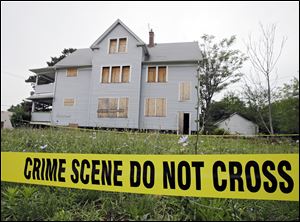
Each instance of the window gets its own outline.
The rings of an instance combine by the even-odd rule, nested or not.
[[[101,83],[129,83],[130,77],[130,66],[114,66],[112,67],[103,67],[102,70]],[[111,70],[111,74],[110,72]]]
[[[165,117],[166,115],[166,99],[164,98],[147,98],[145,101],[145,116],[150,117]]]
[[[98,108],[97,112],[98,118],[128,118],[128,98],[100,98],[98,101]]]
[[[120,38],[116,39],[110,39],[109,42],[109,54],[121,53],[125,53],[127,50],[127,38]]]
[[[122,52],[120,53],[124,52],[122,53],[126,52],[126,48],[127,40],[126,38],[121,38],[120,37],[119,42],[118,52]]]
[[[109,83],[109,73],[110,67],[103,67],[102,70],[102,81],[100,82],[105,83]]]
[[[110,39],[109,52],[110,54],[118,52],[117,51],[117,39]]]
[[[77,68],[68,68],[67,71],[67,77],[76,77],[77,75]]]
[[[179,101],[185,101],[190,100],[190,82],[180,82],[179,85],[180,83],[179,88]]]
[[[148,67],[148,82],[155,82],[156,80],[156,67]]]
[[[148,75],[147,82],[151,83],[152,82],[160,82],[162,83],[167,82],[167,67],[165,66],[155,66],[153,67],[148,67]]]
[[[67,98],[65,99],[64,100],[64,106],[73,106],[74,104],[74,99],[72,98]]]
[[[166,67],[158,67],[158,82],[166,82]]]
[[[112,67],[111,77],[111,81],[112,83],[116,83],[120,82],[120,66],[114,66],[116,67]]]
[[[131,66],[123,66],[122,69],[122,75],[121,82],[124,83],[128,83],[129,81],[130,67]]]

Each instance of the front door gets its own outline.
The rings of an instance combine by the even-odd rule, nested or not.
[[[190,113],[180,112],[179,111],[178,118],[178,133],[181,134],[187,134],[187,136],[190,132]]]

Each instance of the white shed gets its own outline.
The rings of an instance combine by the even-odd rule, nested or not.
[[[249,120],[243,117],[237,113],[233,113],[228,117],[224,119],[222,119],[215,123],[215,125],[227,131],[231,134],[250,135],[254,135],[258,134],[259,129],[257,124],[256,124]]]
[[[13,113],[8,111],[1,111],[1,129],[4,128],[12,129],[13,128],[11,123],[10,118]]]

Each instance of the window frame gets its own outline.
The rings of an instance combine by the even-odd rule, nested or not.
[[[97,109],[96,112],[97,118],[106,118],[110,119],[115,118],[119,118],[124,119],[129,118],[129,98],[128,96],[126,97],[98,97]],[[108,99],[109,102],[111,98],[112,99],[117,99],[117,107],[116,111],[117,115],[116,117],[99,117],[98,114],[99,100],[102,99]],[[121,99],[123,98],[127,98],[127,117],[119,117],[120,102],[120,98]],[[110,107],[110,104],[109,105]]]
[[[161,84],[168,83],[168,65],[148,65],[146,71],[146,81],[144,82],[152,84],[154,83],[158,83]],[[158,71],[159,67],[165,67],[166,69],[166,79],[165,77],[166,81],[164,82],[158,82],[158,74],[159,76]],[[155,81],[153,82],[149,82],[148,79],[149,72],[149,68],[154,68],[155,66]]]
[[[128,64],[124,64],[126,65],[111,65],[101,66],[100,71],[100,84],[126,84],[131,83],[131,76],[132,70],[132,66]],[[119,82],[113,82],[111,81],[112,75],[112,68],[114,67],[118,67],[120,68],[119,77]],[[128,82],[122,82],[122,75],[123,67],[129,67],[129,73]],[[103,77],[102,75],[103,73],[103,68],[109,68],[109,77],[108,82],[103,83],[102,81]]]
[[[192,84],[191,81],[179,81],[178,88],[178,93],[179,91],[178,96],[178,101],[181,102],[186,102],[191,101],[191,97],[192,87],[191,88]],[[189,89],[190,87],[189,92],[189,99],[187,100],[181,100],[181,83],[185,83],[188,82],[190,86]]]
[[[163,118],[167,117],[167,98],[165,97],[154,97],[156,98],[151,97],[147,97],[145,98],[144,99],[144,117],[158,117]],[[150,116],[146,115],[146,100],[148,99],[154,99],[154,109],[155,114],[154,116]],[[165,116],[157,116],[157,99],[164,99],[165,101]]]
[[[108,43],[107,54],[111,55],[118,54],[123,54],[128,53],[128,36],[123,36],[125,37],[120,37],[108,38]],[[119,39],[126,39],[126,45],[125,52],[119,52]],[[111,53],[110,52],[110,44],[111,40],[117,40],[116,51],[117,52]]]

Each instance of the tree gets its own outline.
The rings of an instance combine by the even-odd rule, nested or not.
[[[270,77],[275,67],[282,52],[284,45],[287,39],[283,37],[281,44],[279,48],[279,52],[275,55],[275,39],[276,25],[273,24],[265,27],[260,23],[261,36],[258,42],[253,42],[251,35],[249,37],[249,42],[246,44],[247,48],[247,52],[251,63],[253,67],[256,72],[256,75],[261,75],[261,74],[265,77],[266,81],[266,90],[264,90],[264,87],[260,86],[259,87],[260,90],[266,91],[267,101],[268,105],[268,111],[269,127],[267,127],[268,131],[272,134],[274,133],[272,117],[272,97],[271,88]],[[251,90],[252,86],[251,87],[248,82],[247,90]],[[253,94],[257,94],[258,90],[257,92],[253,92]],[[258,115],[262,115],[261,113]]]
[[[275,130],[279,133],[294,133],[299,134],[299,80],[295,77],[291,80],[290,84],[284,84],[279,90],[279,100],[275,101],[272,105],[273,106],[273,110]]]
[[[198,64],[197,75],[197,87],[196,85],[198,99],[196,108],[199,115],[197,115],[197,122],[198,132],[201,125],[200,133],[206,130],[206,126],[210,116],[210,107],[213,96],[224,89],[229,85],[238,81],[239,81],[242,75],[239,71],[242,65],[246,58],[239,50],[234,50],[230,49],[236,40],[235,36],[232,36],[228,39],[224,39],[219,43],[213,43],[214,36],[208,35],[203,35],[201,38],[203,42],[200,44],[200,48],[202,57]]]
[[[225,38],[218,43],[213,43],[214,36],[205,34],[201,37],[202,41],[200,45],[200,50],[202,58],[198,61],[197,78],[197,83],[196,87],[197,93],[197,102],[196,106],[197,112],[197,118],[196,122],[197,126],[197,137],[195,149],[195,152],[197,152],[198,139],[199,133],[205,132],[207,127],[207,122],[209,118],[211,100],[215,93],[219,92],[226,88],[227,86],[240,80],[242,74],[238,71],[241,67],[246,58],[239,50],[232,50],[231,47],[234,43],[236,39],[235,36],[232,36],[228,39]]]
[[[74,48],[70,48],[66,49],[66,47],[61,53],[63,54],[58,57],[51,57],[51,61],[50,62],[46,62],[49,67],[52,66],[53,66],[57,63],[63,59],[67,56],[77,50]],[[35,83],[36,81],[36,75],[31,75],[33,76],[28,76],[30,77],[26,80],[24,81],[27,83]]]
[[[21,103],[15,106],[13,105],[7,110],[14,113],[12,114],[11,118],[11,122],[14,128],[15,127],[19,127],[28,125],[30,120],[31,120],[31,110],[32,102],[30,102],[23,100]]]
[[[61,55],[58,57],[51,57],[51,61],[46,63],[48,64],[47,65],[50,67],[50,66],[54,66],[57,63],[63,59],[67,56],[77,50],[74,48],[68,48],[70,49],[65,49],[62,51],[62,55]]]

